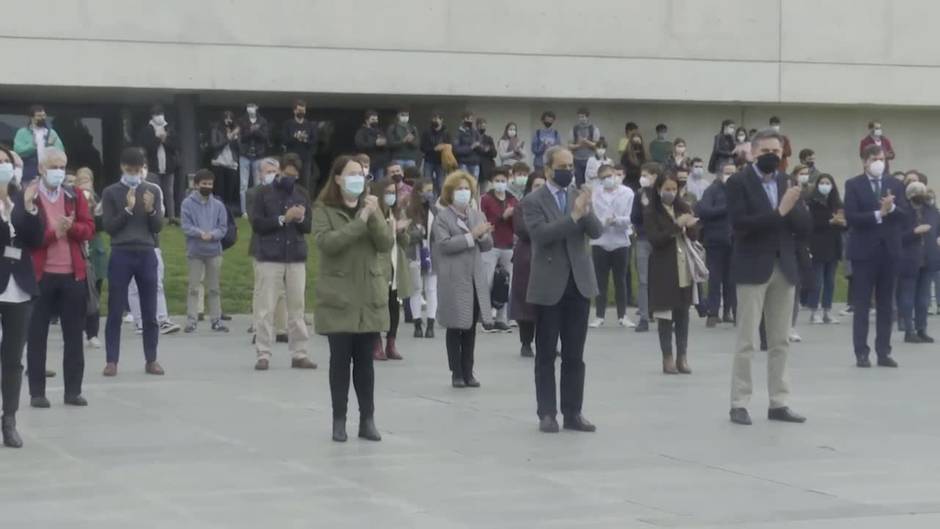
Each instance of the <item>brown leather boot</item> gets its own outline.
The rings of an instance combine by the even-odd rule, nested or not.
[[[396,338],[392,337],[388,337],[386,340],[385,354],[388,360],[402,360],[403,358],[398,351],[396,345]]]
[[[663,374],[678,374],[679,372],[677,369],[673,354],[672,353],[668,353],[663,355]]]
[[[676,367],[679,373],[684,374],[691,374],[692,372],[688,364],[687,356],[683,354],[677,356]]]
[[[389,360],[382,346],[381,338],[377,338],[374,345],[373,356],[374,360],[379,361],[384,361]]]

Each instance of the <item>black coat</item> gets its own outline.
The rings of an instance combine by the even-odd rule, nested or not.
[[[0,284],[4,290],[12,274],[21,290],[34,297],[38,296],[39,292],[31,259],[31,250],[39,248],[43,245],[45,230],[42,214],[32,215],[25,211],[22,193],[17,192],[10,196],[13,206],[10,222],[13,226],[15,233],[13,240],[10,239],[10,225],[0,219],[0,248],[14,247],[22,250],[20,260],[12,259],[0,253]]]
[[[830,221],[838,210],[841,209],[841,204],[836,197],[834,201],[822,196],[817,193],[811,196],[808,205],[812,220],[812,230],[809,240],[809,250],[814,262],[825,263],[839,262],[842,256],[842,235],[844,231],[843,227],[831,224]],[[835,189],[832,189],[831,193],[836,193]]]
[[[158,151],[161,141],[156,135],[154,127],[148,122],[138,135],[138,144],[145,149],[148,169],[152,173],[159,174]],[[174,128],[169,124],[165,125],[166,136],[162,142],[166,157],[166,170],[165,174],[175,174],[177,167],[177,159],[178,139]]]
[[[230,148],[233,156],[237,163],[239,155],[239,139],[231,140],[228,137],[228,131],[225,126],[223,121],[212,127],[210,134],[210,154],[213,159],[217,157],[222,151],[227,144]]]
[[[676,236],[682,233],[681,229],[666,211],[658,209],[652,205],[643,209],[644,226],[652,249],[649,260],[649,302],[650,312],[687,308],[692,303],[691,287],[680,288],[678,282],[678,246]],[[676,200],[674,210],[676,218],[685,213],[691,213],[691,209],[684,201]],[[686,228],[686,234],[694,241],[697,237],[697,227]]]
[[[703,245],[707,247],[730,247],[732,243],[732,231],[728,208],[726,186],[719,177],[706,189],[701,200],[696,204],[695,209],[696,216],[700,218],[701,222],[702,237]]]
[[[271,139],[269,126],[267,120],[258,114],[254,127],[246,114],[239,122],[240,132],[239,154],[253,160],[261,159],[266,155]]]
[[[794,285],[800,283],[800,268],[798,264],[796,238],[807,238],[811,230],[810,214],[802,200],[783,218],[778,212],[779,201],[784,195],[788,186],[788,176],[778,172],[775,176],[778,198],[778,204],[771,204],[761,182],[761,178],[751,164],[731,177],[726,184],[728,207],[733,230],[734,244],[732,254],[732,267],[736,272],[736,284],[762,284],[768,282],[777,262],[788,281]]]
[[[370,167],[374,173],[376,168],[384,170],[385,166],[389,160],[389,152],[387,144],[381,146],[377,145],[377,139],[382,138],[387,139],[383,131],[378,127],[369,127],[364,125],[359,128],[355,134],[354,139],[355,146],[357,151],[369,156],[370,160]]]
[[[497,151],[494,139],[490,136],[482,133],[480,136],[481,145],[476,150],[479,159],[480,167],[480,180],[487,181],[496,167],[495,159],[497,155]]]
[[[898,269],[900,277],[916,277],[922,267],[926,267],[929,272],[935,272],[940,269],[940,247],[936,242],[940,233],[940,213],[934,206],[926,205],[916,207],[912,205],[911,213],[902,238],[902,251]],[[926,234],[918,235],[913,232],[914,228],[922,224],[930,225],[931,229]]]
[[[312,212],[309,197],[306,190],[298,184],[294,185],[292,192],[288,192],[275,182],[275,184],[258,187],[253,206],[253,212],[250,216],[253,231],[258,235],[256,259],[261,262],[295,263],[307,261],[308,249],[305,236],[311,232]],[[286,213],[287,209],[297,205],[304,205],[306,212],[302,222],[288,223],[281,226],[278,218]]]
[[[644,209],[649,205],[648,188],[640,188],[635,192],[633,205],[631,212],[631,224],[633,225],[636,236],[640,239],[646,239],[646,232],[644,226]]]
[[[453,147],[454,154],[459,164],[470,165],[479,165],[480,161],[479,155],[473,144],[483,141],[480,134],[476,129],[467,129],[462,127],[457,130]]]
[[[318,130],[315,123],[306,119],[299,123],[292,117],[285,122],[282,127],[281,136],[285,152],[297,154],[303,160],[316,154],[318,135]]]
[[[441,128],[436,130],[430,127],[421,135],[420,148],[424,155],[424,159],[426,163],[431,163],[437,165],[441,165],[441,157],[439,152],[435,151],[435,147],[439,144],[452,144],[452,140],[450,134],[447,130],[446,126],[442,125]]]

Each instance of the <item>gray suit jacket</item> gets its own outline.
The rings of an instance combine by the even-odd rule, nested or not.
[[[598,287],[586,236],[595,239],[601,236],[604,227],[592,211],[576,222],[569,215],[579,192],[573,187],[568,190],[567,211],[561,211],[548,185],[526,196],[523,202],[524,221],[531,239],[531,269],[527,292],[527,302],[540,305],[555,305],[560,301],[566,288],[569,274],[573,276],[580,293],[588,299],[598,295]]]

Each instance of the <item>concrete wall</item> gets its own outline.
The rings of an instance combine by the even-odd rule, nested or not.
[[[600,0],[582,3],[535,0],[478,0],[474,1],[388,0],[276,0],[270,1],[194,0],[33,0],[29,2],[8,2],[0,19],[0,50],[5,58],[4,84],[216,90],[429,95],[528,98],[784,103],[931,105],[940,104],[940,92],[928,88],[940,83],[940,55],[930,23],[940,18],[940,3],[924,0]]]

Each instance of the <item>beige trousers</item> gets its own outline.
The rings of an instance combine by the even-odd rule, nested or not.
[[[731,390],[731,408],[746,408],[753,392],[751,365],[753,353],[759,349],[759,328],[762,314],[764,316],[768,346],[768,388],[770,408],[786,407],[789,390],[787,363],[789,349],[788,336],[791,321],[795,286],[790,284],[777,265],[767,283],[756,285],[737,285],[738,306],[737,310],[738,330],[733,366]]]
[[[270,358],[272,345],[275,337],[275,318],[279,297],[284,296],[286,302],[288,347],[293,359],[306,358],[309,336],[304,317],[305,301],[306,263],[255,262],[255,294],[253,304],[253,315],[256,338],[256,350],[259,358]]]

